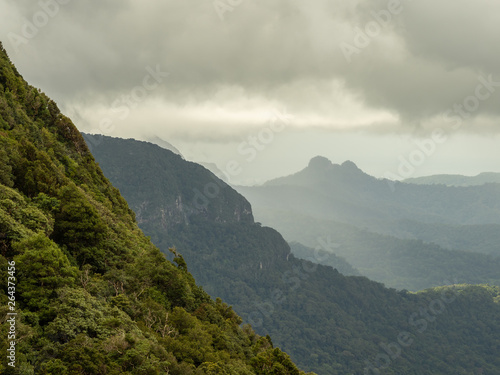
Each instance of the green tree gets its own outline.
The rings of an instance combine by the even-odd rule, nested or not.
[[[0,143],[1,148],[0,149],[0,184],[7,185],[5,186],[11,187],[13,186],[12,175],[12,168],[9,163],[9,159],[7,153],[3,148],[4,144]]]
[[[22,300],[29,309],[41,312],[47,312],[50,304],[56,295],[56,290],[64,286],[68,286],[73,284],[77,275],[77,269],[71,266],[69,260],[55,243],[42,234],[37,234],[14,244],[14,249],[20,254],[15,259],[18,271],[18,286]]]
[[[60,208],[55,217],[55,222],[53,238],[56,242],[65,244],[68,250],[80,266],[87,263],[93,265],[97,271],[104,271],[105,267],[105,253],[102,244],[106,231],[106,227],[95,208],[89,202],[84,195],[74,184],[70,184],[62,189],[60,193]]]

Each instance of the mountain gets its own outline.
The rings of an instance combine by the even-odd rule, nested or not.
[[[207,169],[220,179],[225,182],[228,183],[228,179],[227,174],[226,174],[214,163],[204,162],[200,162],[197,164],[199,164],[206,168]]]
[[[3,354],[0,363],[0,374],[165,374],[190,375],[213,374],[303,374],[280,349],[274,348],[270,337],[260,337],[248,326],[241,326],[241,318],[226,304],[219,299],[215,301],[195,283],[182,256],[173,248],[173,263],[169,261],[138,228],[134,214],[120,194],[102,174],[81,135],[71,121],[60,112],[56,104],[39,90],[27,84],[12,64],[0,43],[0,277],[5,286],[0,292],[0,309],[2,318],[0,348]]]
[[[315,248],[308,247],[298,242],[293,241],[289,243],[290,248],[293,255],[300,259],[309,260],[314,263],[320,263],[332,267],[342,274],[348,276],[361,276],[360,272],[354,268],[343,258],[330,251],[335,251],[336,246],[328,249],[328,243],[320,244]],[[329,245],[332,246],[331,242]]]
[[[271,334],[274,343],[284,349],[299,366],[322,375],[337,374],[422,374],[495,373],[500,371],[499,349],[500,345],[500,292],[499,287],[459,285],[452,279],[442,281],[444,286],[416,293],[385,288],[382,284],[360,277],[343,275],[331,267],[295,257],[287,243],[279,233],[254,221],[250,205],[247,200],[205,168],[149,143],[103,136],[103,142],[92,150],[104,172],[120,190],[136,213],[142,230],[166,253],[173,245],[181,252],[195,277],[211,295],[221,296],[261,335]],[[340,259],[331,255],[339,248],[334,238],[318,237],[312,249],[301,247],[296,253],[310,251],[304,258],[327,262],[330,257],[340,267]],[[348,165],[351,173],[360,174]]]
[[[156,144],[161,147],[165,149],[169,150],[179,155],[184,158],[180,151],[174,146],[170,143],[157,136],[153,136],[146,140],[146,141]]]
[[[292,243],[300,241],[308,245],[306,249],[296,255],[320,264],[337,267],[335,260],[339,256],[361,274],[373,280],[381,282],[390,287],[415,291],[443,284],[445,280],[455,280],[460,283],[489,283],[495,285],[500,285],[500,277],[499,273],[500,259],[489,255],[446,249],[434,244],[415,239],[400,239],[395,237],[374,233],[343,223],[316,218],[296,212],[262,211],[266,213],[264,222],[271,222],[278,227],[285,238]],[[326,238],[330,242],[329,257],[321,255],[316,256],[314,251]],[[292,246],[292,252],[296,251]]]
[[[431,185],[440,184],[448,186],[457,186],[461,187],[470,186],[477,186],[486,184],[491,183],[500,183],[500,173],[488,172],[484,172],[476,176],[450,175],[444,174],[420,177],[414,178],[409,178],[402,181],[405,183],[425,185]]]
[[[460,225],[500,224],[500,185],[494,184],[471,187],[448,187],[440,185],[415,185],[376,179],[364,173],[351,162],[346,162],[341,165],[333,164],[326,158],[315,157],[305,169],[293,175],[272,180],[259,187],[244,189],[247,193],[259,194],[273,206],[282,206],[286,203],[312,213],[381,232],[396,233],[401,231],[397,225],[400,220],[411,220],[426,223],[438,223]]]
[[[295,174],[270,181],[261,186],[237,187],[238,191],[249,199],[258,220],[279,230],[288,241],[296,241],[313,248],[317,246],[317,238],[328,236],[338,245],[334,253],[342,257],[365,276],[394,288],[416,290],[441,285],[443,279],[454,277],[465,283],[492,283],[500,286],[500,246],[500,185],[494,184],[466,187],[449,187],[442,185],[416,185],[377,179],[364,173],[353,163],[348,161],[340,165],[331,163],[327,158],[317,157],[312,159],[307,167]]]

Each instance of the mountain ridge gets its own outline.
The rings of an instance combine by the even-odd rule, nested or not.
[[[281,177],[267,181],[261,186],[275,186],[283,184],[294,184],[302,186],[307,185],[307,181],[311,178],[321,178],[326,177],[331,179],[333,178],[336,183],[343,183],[343,179],[349,178],[358,180],[371,180],[375,178],[365,173],[353,162],[348,160],[340,164],[334,164],[328,159],[322,156],[316,156],[310,160],[307,167],[296,173],[289,176]]]
[[[261,186],[246,187],[238,186],[237,190],[251,202],[257,220],[280,231],[288,241],[296,241],[314,249],[317,237],[329,235],[342,245],[336,253],[346,258],[349,263],[367,276],[392,287],[414,290],[437,285],[438,280],[434,277],[427,280],[410,279],[411,267],[395,263],[396,259],[406,259],[402,249],[414,249],[407,259],[417,266],[427,265],[436,273],[462,270],[463,275],[470,275],[463,282],[492,282],[498,285],[500,274],[493,271],[500,255],[497,239],[500,226],[500,186],[496,184],[466,187],[447,187],[443,185],[417,185],[398,183],[395,190],[391,189],[388,180],[379,180],[362,172],[352,163],[334,164],[325,158],[313,158],[306,168],[292,175],[279,178]],[[469,272],[470,264],[486,266],[483,275],[492,275],[481,280]],[[453,267],[442,262],[450,255],[449,250],[457,252]],[[442,261],[431,264],[420,254],[428,254]],[[388,254],[389,248],[397,253]],[[492,267],[487,266],[489,258]],[[375,259],[372,254],[380,254]],[[366,259],[372,259],[368,265]]]
[[[285,185],[289,187],[298,186],[309,189],[313,192],[323,194],[336,204],[349,200],[337,194],[346,194],[347,198],[356,197],[356,202],[352,201],[353,204],[359,203],[378,209],[380,216],[384,215],[384,210],[390,210],[395,219],[410,218],[416,217],[425,222],[434,222],[436,218],[450,224],[458,224],[460,220],[468,224],[500,224],[500,205],[495,197],[500,196],[500,187],[496,184],[490,184],[483,186],[449,187],[438,185],[419,185],[399,183],[396,191],[391,190],[387,180],[380,180],[365,173],[358,168],[351,162],[347,162],[341,165],[335,164],[322,164],[326,168],[318,168],[309,166],[294,174],[269,181],[263,185],[250,187],[238,186],[239,189],[249,192],[261,190],[272,187]],[[471,199],[481,205],[475,212],[471,213],[449,204],[450,198],[444,197],[452,193],[464,202]],[[483,194],[490,198],[486,205],[483,201]],[[349,216],[349,212],[343,212],[344,218]],[[399,206],[398,210],[393,210],[395,204]]]
[[[297,258],[279,232],[255,222],[207,220],[196,212],[190,218],[189,224],[177,222],[167,231],[160,221],[151,220],[141,227],[165,253],[171,245],[181,249],[191,271],[209,293],[220,296],[233,305],[234,309],[262,335],[270,334],[276,344],[283,348],[301,367],[322,374],[361,374],[379,369],[374,359],[380,354],[381,346],[394,342],[402,331],[410,331],[415,344],[411,350],[402,350],[395,360],[388,359],[392,373],[406,374],[429,373],[438,366],[443,374],[455,374],[463,368],[474,371],[479,368],[495,370],[492,347],[497,339],[494,335],[500,328],[494,318],[498,308],[493,301],[496,296],[495,287],[473,287],[461,285],[444,275],[440,281],[450,285],[416,293],[389,289],[364,277],[343,275],[333,268]],[[162,152],[152,159],[147,144],[141,154],[133,155],[138,160],[132,161],[124,148],[111,146],[122,144],[123,140],[107,138],[101,147],[94,150],[95,157],[120,189],[128,184],[127,173],[122,173],[132,165],[141,165],[133,171],[138,180],[148,181],[149,199],[155,203],[150,206],[158,212],[173,202],[167,197],[192,197],[192,188],[204,191],[203,187],[213,182],[212,176],[204,169],[197,169],[200,173],[193,173],[196,166],[184,162],[168,153]],[[419,335],[409,320],[420,308],[440,299],[439,294],[457,290],[459,303],[446,305],[446,317],[428,316],[437,319],[426,335]],[[462,331],[473,332],[474,321],[463,318],[463,308],[468,309],[467,316],[478,316],[489,323],[490,331],[482,333],[481,348],[475,347],[474,359],[480,358],[481,365],[471,367],[472,354],[467,343],[471,336]],[[310,253],[304,258],[328,259],[328,253],[337,251],[338,242],[336,238],[316,237]],[[167,196],[160,192],[164,188],[160,174],[171,175],[164,178],[176,180],[177,169],[193,177],[189,184],[171,184],[168,188],[176,190]],[[236,208],[242,205],[238,201],[248,201],[243,197],[225,198],[226,189],[220,189],[217,198]],[[124,195],[134,210],[138,210],[141,201],[133,190],[128,189]],[[164,158],[176,163],[171,169],[162,168]],[[208,201],[207,211],[217,210],[217,204]],[[453,340],[448,332],[460,332]],[[477,298],[482,302],[472,303],[471,298]],[[491,290],[491,294],[482,294],[484,290]],[[152,216],[159,215],[149,210]]]
[[[286,353],[273,346],[271,337],[260,337],[248,326],[242,327],[240,317],[220,299],[213,300],[193,279],[183,258],[176,249],[171,249],[173,261],[169,262],[136,225],[135,215],[119,192],[102,173],[80,133],[74,125],[44,93],[28,84],[14,67],[0,43],[0,277],[10,285],[0,291],[0,309],[2,317],[0,348],[4,354],[0,362],[0,373],[5,374],[106,374],[110,375],[161,374],[190,375],[217,374],[262,374],[270,369],[280,374],[302,374]]]

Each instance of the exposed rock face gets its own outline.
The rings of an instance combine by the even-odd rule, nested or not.
[[[253,215],[249,202],[228,185],[216,177],[212,172],[197,164],[186,161],[179,155],[151,143],[100,136],[99,143],[93,147],[93,153],[96,158],[100,162],[105,174],[111,178],[129,203],[130,207],[135,211],[138,223],[150,226],[159,226],[167,231],[178,224],[189,224],[194,220],[205,220],[223,223],[254,222]],[[160,183],[165,189],[151,188],[153,181]],[[92,140],[92,136],[84,135],[88,142]],[[139,164],[140,168],[130,168]]]

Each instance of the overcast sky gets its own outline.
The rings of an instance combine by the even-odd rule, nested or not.
[[[12,60],[26,79],[56,100],[63,111],[70,116],[81,131],[142,139],[157,136],[173,144],[190,160],[215,163],[228,174],[232,183],[256,183],[302,169],[314,155],[324,155],[337,164],[349,159],[371,175],[399,178],[439,173],[477,174],[482,171],[500,171],[500,104],[500,2],[489,0],[390,0],[175,0],[41,0],[0,0],[0,37]]]

